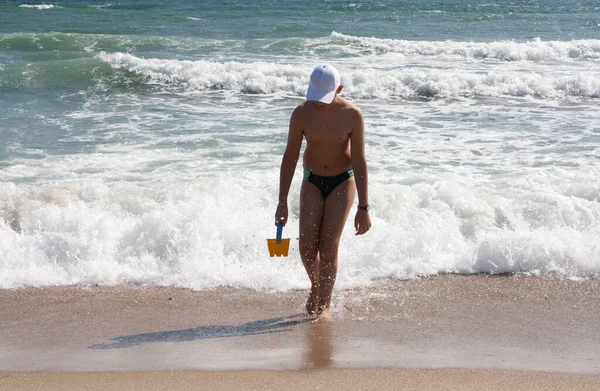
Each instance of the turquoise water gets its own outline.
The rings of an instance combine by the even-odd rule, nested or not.
[[[303,100],[309,73],[318,63],[331,62],[341,71],[345,97],[358,104],[365,113],[374,228],[367,237],[355,239],[350,222],[343,237],[339,285],[351,287],[382,278],[403,278],[441,273],[556,273],[572,277],[596,276],[600,271],[600,131],[597,106],[600,95],[600,6],[591,1],[504,1],[457,1],[223,1],[57,1],[47,2],[3,1],[0,10],[0,287],[127,282],[185,286],[200,289],[223,285],[289,290],[308,285],[295,248],[289,260],[274,262],[267,257],[264,239],[273,236],[272,221],[277,193],[278,166],[285,145],[287,122],[292,109]],[[289,236],[297,237],[297,199],[293,199]],[[299,167],[291,192],[299,190],[301,174]]]
[[[414,1],[325,1],[316,3],[311,1],[223,1],[217,2],[197,1],[81,1],[29,2],[3,1],[0,22],[4,33],[34,32],[39,33],[55,31],[85,34],[110,34],[161,37],[193,37],[209,39],[246,39],[302,37],[313,38],[326,36],[333,30],[347,35],[368,36],[416,40],[464,40],[487,41],[512,39],[529,40],[538,37],[548,40],[565,40],[586,38],[598,38],[600,6],[595,1],[516,1],[512,2],[479,0],[447,1],[424,0]],[[53,5],[42,13],[36,8],[21,8],[27,5]]]

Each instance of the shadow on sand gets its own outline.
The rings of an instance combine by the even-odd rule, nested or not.
[[[106,349],[119,349],[132,347],[146,343],[163,342],[180,342],[229,337],[246,336],[270,333],[292,331],[291,327],[315,320],[298,314],[288,316],[255,321],[243,324],[239,326],[203,326],[181,330],[155,332],[131,335],[111,338],[112,343],[92,345],[88,348],[101,350]]]

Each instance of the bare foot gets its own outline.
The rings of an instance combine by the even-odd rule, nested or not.
[[[330,309],[322,305],[319,309],[317,317],[314,322],[329,322],[332,318],[330,311]]]
[[[307,313],[310,315],[314,315],[318,313],[318,298],[313,295],[312,289],[311,292],[307,301],[306,306]]]

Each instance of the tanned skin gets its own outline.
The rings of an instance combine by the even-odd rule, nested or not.
[[[339,85],[334,100],[329,104],[307,100],[294,110],[290,120],[287,146],[281,163],[279,200],[275,216],[275,225],[281,218],[286,225],[288,217],[288,194],[298,160],[303,140],[306,139],[307,145],[303,157],[303,164],[315,174],[325,176],[334,176],[350,169],[354,169],[354,176],[337,186],[328,197],[324,200],[320,191],[315,185],[305,180],[302,182],[300,198],[300,240],[299,244],[301,258],[311,283],[310,295],[305,307],[309,315],[318,315],[317,320],[330,318],[330,309],[332,293],[336,278],[338,262],[338,250],[343,229],[353,204],[354,198],[357,192],[359,205],[368,205],[368,175],[364,145],[364,119],[360,109],[339,95],[343,87]],[[357,210],[354,221],[356,235],[363,235],[371,228],[369,211]]]

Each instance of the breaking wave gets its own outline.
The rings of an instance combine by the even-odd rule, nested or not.
[[[504,70],[490,70],[484,74],[466,71],[462,69],[450,69],[416,70],[408,67],[389,70],[385,69],[344,69],[343,64],[340,69],[346,94],[354,98],[434,97],[487,96],[496,97],[503,96],[518,97],[529,96],[542,99],[557,99],[569,97],[592,98],[600,98],[600,77],[593,75],[577,74],[558,76],[528,72]],[[146,59],[125,53],[101,53],[98,58],[116,68],[124,70],[132,74],[146,76],[149,82],[181,87],[190,90],[229,90],[240,93],[271,94],[281,92],[294,95],[304,95],[310,69],[302,69],[295,65],[261,62],[251,63],[231,62],[221,63],[207,60],[189,61],[162,59]]]

